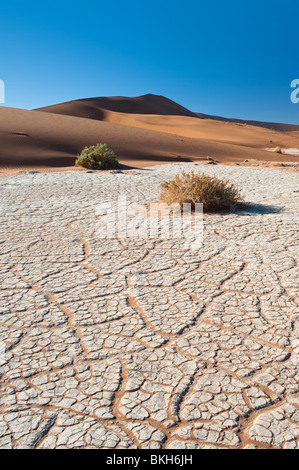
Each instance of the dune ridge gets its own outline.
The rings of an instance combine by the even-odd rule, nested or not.
[[[198,117],[192,112],[175,102],[163,96],[150,94],[146,94],[138,97],[122,97],[118,96],[112,97],[101,97],[76,100],[36,109],[40,111],[56,113],[101,120],[105,117],[105,111],[110,111],[131,114],[145,114],[168,115],[187,116]]]

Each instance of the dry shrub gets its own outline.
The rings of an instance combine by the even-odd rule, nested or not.
[[[203,173],[195,174],[192,170],[189,174],[183,171],[180,175],[176,175],[174,179],[170,181],[161,183],[161,200],[169,205],[178,204],[182,207],[183,203],[191,203],[191,207],[194,209],[196,203],[203,203],[203,211],[235,210],[236,206],[243,200],[241,195],[238,189],[226,179],[220,179],[216,177],[207,175]]]
[[[85,168],[97,170],[103,170],[114,169],[119,167],[119,163],[113,150],[109,149],[106,144],[96,144],[96,145],[84,148],[81,153],[78,157],[75,163],[76,166],[81,166]]]
[[[279,153],[280,153],[281,155],[282,151],[281,147],[277,146],[274,150],[274,152]]]

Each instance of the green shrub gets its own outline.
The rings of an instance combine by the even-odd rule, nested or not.
[[[169,205],[177,203],[182,207],[183,203],[191,203],[191,207],[194,209],[196,203],[203,203],[203,211],[234,210],[239,202],[242,202],[242,196],[237,188],[227,180],[218,178],[204,174],[195,174],[192,170],[189,174],[183,171],[180,175],[176,175],[174,179],[170,181],[161,183],[161,200]]]
[[[119,167],[119,163],[113,150],[109,149],[106,144],[96,144],[96,145],[84,148],[79,156],[75,162],[75,166],[81,166],[85,168],[99,170],[104,170],[117,168]]]

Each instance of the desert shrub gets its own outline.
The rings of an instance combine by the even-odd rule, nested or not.
[[[176,175],[174,179],[167,182],[163,182],[161,186],[161,200],[169,205],[174,204],[180,204],[181,208],[183,203],[191,203],[191,207],[194,208],[196,203],[202,203],[204,211],[234,210],[238,203],[242,201],[242,197],[238,189],[226,179],[221,179],[201,173],[196,175],[192,170],[189,174],[183,171],[181,174]]]
[[[277,146],[274,150],[274,152],[279,153],[281,154],[282,152],[281,147]]]
[[[84,148],[81,153],[78,157],[75,163],[76,166],[81,166],[85,168],[99,170],[104,170],[117,168],[119,167],[119,163],[113,150],[109,149],[106,144],[96,144],[96,145]]]

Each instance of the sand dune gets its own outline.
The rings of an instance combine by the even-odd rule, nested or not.
[[[218,116],[214,116],[200,113],[194,113],[199,117],[203,119],[210,119],[218,121],[230,122],[238,124],[250,125],[260,127],[267,128],[271,130],[283,132],[290,132],[299,131],[299,125],[280,123],[268,122],[249,120],[244,120],[232,118],[227,118]]]
[[[298,135],[294,132],[285,133],[272,130],[267,128],[248,125],[225,121],[219,121],[208,119],[202,119],[200,120],[195,117],[183,116],[173,116],[132,114],[118,113],[106,111],[104,121],[111,122],[174,134],[192,138],[207,139],[258,148],[263,148],[269,145],[281,145],[278,143],[283,141],[293,142],[294,146],[298,146],[299,142]]]
[[[115,151],[121,163],[130,167],[141,167],[168,162],[179,161],[182,156],[193,161],[206,161],[206,157],[210,156],[219,162],[229,164],[242,163],[245,159],[267,161],[285,161],[289,157],[265,151],[265,148],[278,145],[284,148],[299,148],[299,132],[280,132],[265,128],[226,121],[217,121],[213,119],[200,119],[186,109],[166,98],[149,95],[136,98],[102,98],[76,101],[32,111],[5,107],[0,107],[0,168],[24,168],[63,169],[73,167],[76,156],[85,145],[90,145],[100,142],[104,142]],[[93,118],[89,115],[91,106],[94,111]],[[104,105],[115,110],[101,108]],[[299,157],[293,156],[292,160],[297,161]]]
[[[94,119],[101,119],[105,118],[105,111],[111,111],[132,114],[148,114],[167,115],[190,116],[197,117],[196,114],[183,107],[177,103],[165,97],[157,95],[148,94],[136,97],[105,97],[82,99],[36,109],[42,111],[69,115]]]
[[[40,111],[50,112],[99,120],[106,120],[108,115],[107,111],[111,111],[119,113],[148,115],[149,114],[165,116],[187,116],[203,120],[233,123],[240,126],[247,125],[269,129],[273,131],[286,132],[299,131],[299,125],[255,121],[221,117],[196,112],[192,112],[175,102],[163,96],[150,94],[146,94],[138,97],[103,97],[75,100],[37,109]]]

